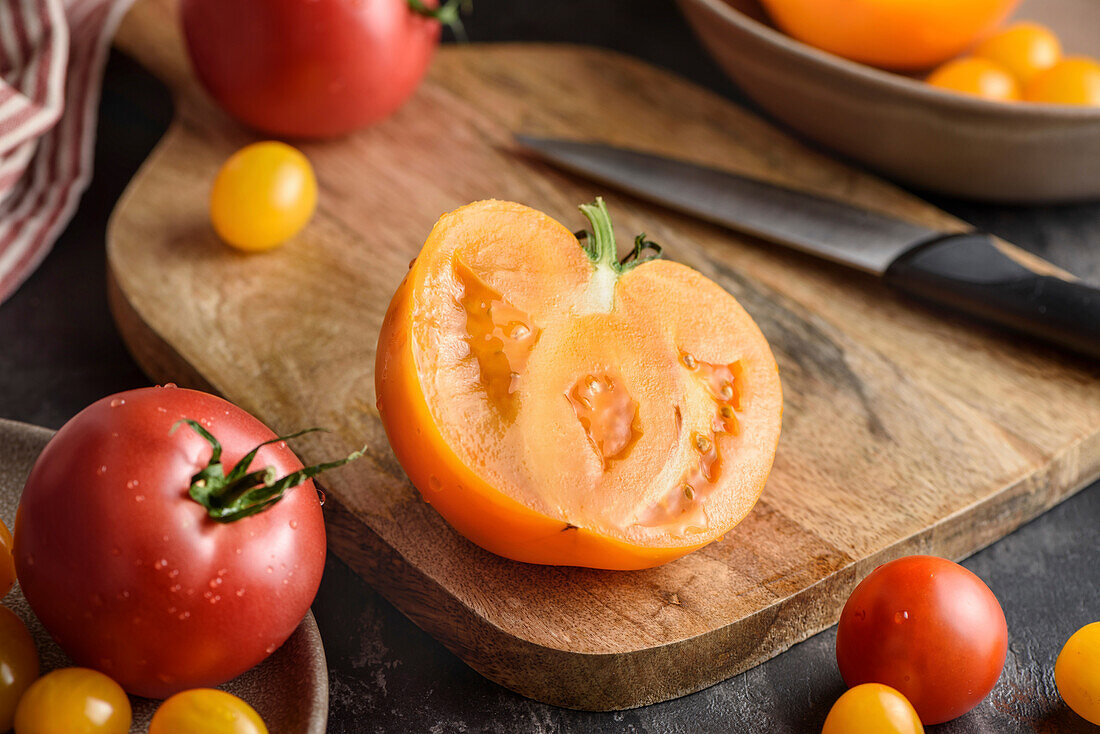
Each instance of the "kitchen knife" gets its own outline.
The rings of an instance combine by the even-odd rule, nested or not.
[[[1100,357],[1100,290],[1028,252],[981,231],[944,232],[834,200],[699,165],[605,144],[521,136],[515,137],[521,147],[537,157],[566,170],[725,227],[794,248],[877,275],[895,288],[1095,357]]]

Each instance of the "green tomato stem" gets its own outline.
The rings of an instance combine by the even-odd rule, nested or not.
[[[469,12],[470,0],[446,0],[443,4],[433,8],[429,6],[422,0],[406,0],[410,9],[418,15],[436,20],[443,25],[451,28],[458,40],[465,42],[467,38],[460,16],[461,12]]]
[[[190,479],[189,496],[206,509],[208,516],[218,522],[228,523],[262,512],[281,500],[288,490],[328,470],[342,466],[361,457],[366,450],[366,446],[342,459],[309,466],[278,479],[275,467],[269,466],[253,471],[249,469],[259,450],[264,446],[294,438],[324,429],[313,428],[274,438],[259,444],[234,465],[227,475],[221,462],[222,447],[219,441],[198,422],[190,419],[184,419],[173,425],[172,432],[184,423],[211,445],[212,451],[210,462]]]

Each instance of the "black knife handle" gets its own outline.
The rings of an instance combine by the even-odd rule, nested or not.
[[[1060,275],[1041,260],[1032,262],[1027,254],[984,233],[967,233],[946,236],[915,247],[891,264],[883,278],[891,285],[919,297],[952,307],[1094,357],[1100,357],[1100,289]]]

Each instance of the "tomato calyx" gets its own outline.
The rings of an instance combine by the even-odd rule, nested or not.
[[[190,478],[189,496],[205,508],[209,517],[217,522],[228,523],[262,512],[282,499],[286,491],[324,472],[345,465],[365,454],[366,446],[342,459],[309,466],[278,479],[275,467],[269,466],[250,472],[249,467],[262,447],[325,429],[311,428],[260,443],[234,465],[227,476],[221,461],[222,448],[219,441],[197,421],[183,418],[173,426],[173,432],[182,424],[186,424],[211,445],[212,453],[208,464]]]
[[[597,197],[593,203],[580,205],[579,208],[589,221],[593,231],[583,230],[574,233],[578,240],[583,240],[582,246],[590,259],[596,266],[608,268],[620,275],[639,265],[662,256],[662,246],[648,239],[644,232],[635,237],[633,250],[620,260],[616,258],[617,246],[609,213],[602,197]],[[651,253],[643,257],[646,252]]]
[[[470,4],[469,0],[448,0],[437,7],[430,7],[421,0],[406,0],[410,9],[418,15],[435,20],[451,29],[459,40],[466,41],[467,37],[460,16],[461,12],[468,12]]]
[[[644,233],[636,236],[633,250],[620,260],[617,256],[617,246],[609,213],[601,196],[592,203],[580,205],[579,208],[589,221],[592,229],[577,231],[575,235],[594,267],[594,273],[588,290],[583,299],[584,303],[579,310],[583,312],[611,312],[614,300],[614,285],[618,278],[635,267],[661,257],[662,249],[660,245],[647,239]]]

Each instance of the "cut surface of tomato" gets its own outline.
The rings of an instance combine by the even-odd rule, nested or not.
[[[582,208],[594,228],[582,244],[569,230],[543,213],[515,203],[483,200],[442,216],[394,297],[380,335],[376,381],[379,410],[395,454],[422,495],[464,536],[494,553],[527,562],[619,569],[645,568],[669,561],[719,538],[746,516],[760,495],[771,466],[780,431],[782,396],[776,364],[764,335],[736,300],[711,280],[681,264],[644,256],[651,244],[640,238],[625,263],[618,260],[609,218],[601,201]]]

